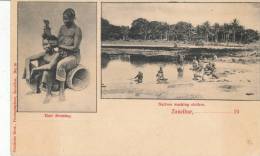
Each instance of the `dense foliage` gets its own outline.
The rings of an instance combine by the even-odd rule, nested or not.
[[[127,40],[131,39],[138,40],[160,40],[192,42],[196,41],[215,42],[223,42],[244,43],[248,43],[253,42],[259,39],[259,35],[257,31],[252,29],[248,29],[241,25],[237,19],[232,20],[230,23],[225,23],[221,25],[217,23],[212,24],[207,21],[200,25],[194,26],[190,23],[182,21],[175,24],[170,25],[165,22],[153,21],[149,21],[143,18],[138,18],[132,22],[131,27],[127,26],[117,26],[110,24],[108,20],[102,18],[102,24],[101,22],[102,30],[102,40]]]

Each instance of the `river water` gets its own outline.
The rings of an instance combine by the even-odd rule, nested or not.
[[[125,54],[123,55],[102,55],[102,83],[104,84],[123,83],[127,84],[131,82],[134,77],[136,76],[139,71],[143,73],[144,77],[143,79],[143,83],[156,83],[156,75],[160,67],[163,69],[165,78],[167,78],[169,81],[174,80],[172,81],[179,80],[188,81],[192,80],[193,76],[193,72],[190,70],[191,66],[188,62],[183,65],[184,69],[183,73],[177,71],[177,67],[179,67],[176,62],[174,57],[168,56],[161,56],[157,58],[142,56],[144,55],[129,55]]]

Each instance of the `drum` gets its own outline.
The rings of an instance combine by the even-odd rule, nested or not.
[[[67,72],[66,85],[66,87],[71,89],[74,90],[78,91],[82,90],[86,88],[88,84],[89,74],[88,70],[83,66],[82,65],[78,65],[78,66]],[[36,78],[34,77],[32,77],[30,82],[28,81],[27,80],[27,84],[32,90],[36,90]],[[59,83],[56,79],[53,83],[52,87],[52,91],[59,91]],[[46,86],[43,86],[42,91],[46,91]],[[30,69],[35,68],[35,65],[32,65]]]
[[[77,67],[68,72],[66,82],[67,87],[71,89],[79,91],[86,88],[88,84],[89,74],[88,70],[83,66],[82,65],[78,65]]]

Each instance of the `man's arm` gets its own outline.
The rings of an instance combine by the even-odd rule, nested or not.
[[[43,53],[40,53],[33,55],[29,57],[25,60],[26,75],[26,79],[29,80],[30,78],[30,65],[31,61],[37,60],[44,56],[45,54],[45,52],[41,52]]]
[[[28,62],[36,60],[44,56],[45,54],[45,52],[40,52],[42,53],[35,54],[27,58],[26,61]]]
[[[39,67],[34,68],[33,71],[38,71],[47,70],[51,70],[57,62],[58,61],[59,53],[55,53],[54,56],[54,57],[49,64],[46,64]]]

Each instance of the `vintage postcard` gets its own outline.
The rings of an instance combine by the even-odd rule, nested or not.
[[[260,25],[260,3],[244,1],[218,1],[214,2],[192,1],[177,1],[171,2],[162,0],[144,1],[81,0],[77,1],[67,0],[13,0],[12,5],[12,11],[11,82],[11,151],[14,156],[150,156],[260,156]]]

